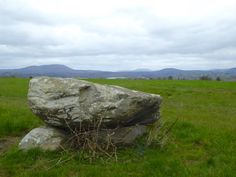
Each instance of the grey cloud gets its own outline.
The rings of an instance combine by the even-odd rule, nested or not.
[[[0,1],[0,68],[7,68],[8,64],[14,67],[23,66],[34,64],[48,64],[53,63],[66,64],[70,66],[78,66],[79,69],[93,69],[110,70],[131,69],[147,67],[152,69],[156,69],[168,67],[175,67],[187,69],[198,69],[205,68],[230,67],[236,64],[236,12],[229,17],[216,18],[207,18],[201,21],[174,23],[157,16],[150,12],[148,8],[134,8],[118,9],[110,16],[102,18],[97,17],[93,18],[79,15],[74,17],[57,15],[50,16],[22,4],[3,4],[7,1]],[[124,19],[124,25],[121,23]]]
[[[195,53],[197,54],[206,53],[220,49],[226,47],[236,46],[236,26],[232,24],[236,24],[236,21],[220,21],[213,25],[212,22],[204,22],[208,24],[197,24],[186,26],[181,26],[174,28],[159,28],[151,31],[151,35],[155,38],[162,37],[164,38],[172,44],[163,50],[162,52],[166,53],[170,52],[171,53],[183,53],[181,54],[190,53]]]
[[[8,1],[0,0],[0,19],[1,25],[10,25],[18,24],[24,22],[40,24],[45,24],[49,25],[50,24],[50,20],[45,16],[41,14],[34,9],[32,9],[23,3],[22,3],[15,1]]]

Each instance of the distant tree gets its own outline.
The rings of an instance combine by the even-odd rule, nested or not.
[[[168,80],[173,80],[173,76],[168,76]]]
[[[212,78],[208,76],[204,75],[205,76],[202,76],[198,79],[203,80],[212,80]]]
[[[216,79],[216,81],[221,81],[221,78],[218,76]]]

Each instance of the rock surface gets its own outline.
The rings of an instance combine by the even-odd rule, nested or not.
[[[138,124],[144,125],[154,123],[159,117],[159,108],[161,101],[161,97],[158,95],[145,93],[127,89],[121,87],[96,84],[76,79],[63,78],[37,77],[32,79],[30,82],[28,97],[29,103],[31,110],[43,120],[46,124],[65,128],[69,126],[74,127],[88,127],[88,129],[93,129],[98,123],[103,127],[110,128],[132,126]]]
[[[102,142],[104,142],[108,141],[109,138],[111,142],[116,145],[119,144],[125,145],[126,144],[130,144],[134,143],[135,140],[139,137],[143,135],[148,132],[148,127],[144,125],[136,125],[134,126],[124,127],[113,129],[104,130],[100,130],[97,135],[99,140]]]
[[[55,128],[46,126],[41,126],[43,127],[36,128],[32,130],[23,138],[19,144],[19,148],[23,150],[28,150],[34,148],[40,148],[44,150],[54,150],[59,149],[63,142],[65,138],[65,133],[62,131]]]

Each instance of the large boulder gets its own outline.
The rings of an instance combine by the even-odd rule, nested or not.
[[[89,129],[93,129],[98,126],[109,128],[132,126],[137,124],[146,125],[155,122],[159,117],[159,107],[161,102],[161,98],[159,95],[149,94],[120,87],[96,84],[86,81],[68,78],[37,77],[32,79],[30,83],[28,95],[29,104],[32,111],[43,120],[46,124],[63,128],[70,127],[81,127]]]

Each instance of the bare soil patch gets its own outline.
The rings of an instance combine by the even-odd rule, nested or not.
[[[18,142],[19,142],[20,138],[21,137],[3,137],[5,138],[0,138],[0,155],[7,151],[10,147]]]

